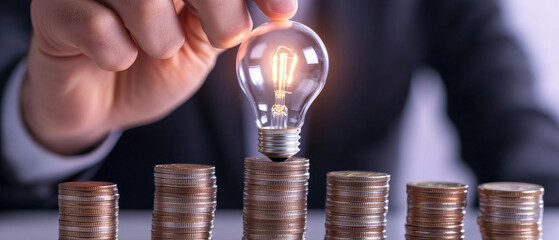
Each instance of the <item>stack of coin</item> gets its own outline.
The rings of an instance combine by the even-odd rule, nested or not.
[[[418,182],[407,184],[408,202],[408,213],[406,227],[406,239],[410,240],[415,239],[464,239],[464,226],[463,222],[465,215],[467,188],[469,186],[458,183],[434,182]]]
[[[118,239],[118,202],[119,196],[116,184],[108,182],[97,182],[92,181],[88,182],[66,182],[58,184],[59,224],[59,240],[82,239]]]
[[[483,239],[512,239],[535,240],[542,239],[543,194],[544,190],[542,186],[534,184],[510,182],[496,182],[481,184],[478,189],[480,200],[480,213],[478,221]]]
[[[326,229],[325,240],[334,239],[386,239],[386,216],[388,209],[388,196],[390,175],[385,173],[362,171],[337,171],[327,173],[326,219],[325,225]]]
[[[154,199],[154,207],[152,223],[152,239],[211,239],[216,207],[216,195],[217,189],[215,173],[215,167],[207,165],[195,164],[162,164],[155,166],[154,171],[155,192]]]
[[[274,162],[265,157],[245,158],[245,183],[243,201],[244,202],[243,215],[244,235],[243,239],[249,240],[272,239],[292,240],[295,239],[304,239],[306,228],[307,200],[309,171],[309,159],[293,157],[283,162]]]

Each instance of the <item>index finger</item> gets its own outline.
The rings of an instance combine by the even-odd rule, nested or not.
[[[238,44],[252,29],[252,22],[246,4],[246,0],[185,0],[191,11],[193,11],[200,19],[201,25],[208,38],[208,39],[213,46],[219,48],[229,48]]]

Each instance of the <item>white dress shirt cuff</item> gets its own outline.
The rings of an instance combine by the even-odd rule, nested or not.
[[[59,181],[72,176],[98,163],[108,155],[118,140],[122,132],[121,130],[113,130],[99,146],[85,154],[72,156],[64,156],[51,152],[40,145],[35,141],[26,128],[23,122],[19,103],[20,91],[23,79],[26,73],[26,66],[25,61],[22,61],[9,78],[4,91],[1,108],[2,114],[2,151],[5,166],[13,173],[19,183],[26,184],[31,184],[48,181]]]

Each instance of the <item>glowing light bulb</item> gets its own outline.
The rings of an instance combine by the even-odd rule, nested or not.
[[[306,112],[325,84],[328,70],[328,55],[323,43],[316,33],[304,25],[293,21],[271,21],[260,26],[253,30],[240,46],[237,56],[237,69],[238,79],[242,89],[252,104],[256,115],[256,123],[259,128],[259,151],[274,161],[282,161],[292,156],[298,152],[300,129],[304,123]]]

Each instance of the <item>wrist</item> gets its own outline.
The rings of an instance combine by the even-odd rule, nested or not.
[[[95,146],[109,134],[111,128],[107,127],[100,123],[96,124],[92,122],[88,123],[72,117],[65,113],[64,109],[58,109],[48,108],[46,103],[40,99],[40,93],[34,92],[30,83],[28,74],[26,74],[22,83],[19,96],[19,105],[21,120],[24,127],[32,138],[39,144],[46,149],[55,153],[63,155],[74,155],[82,153]]]

